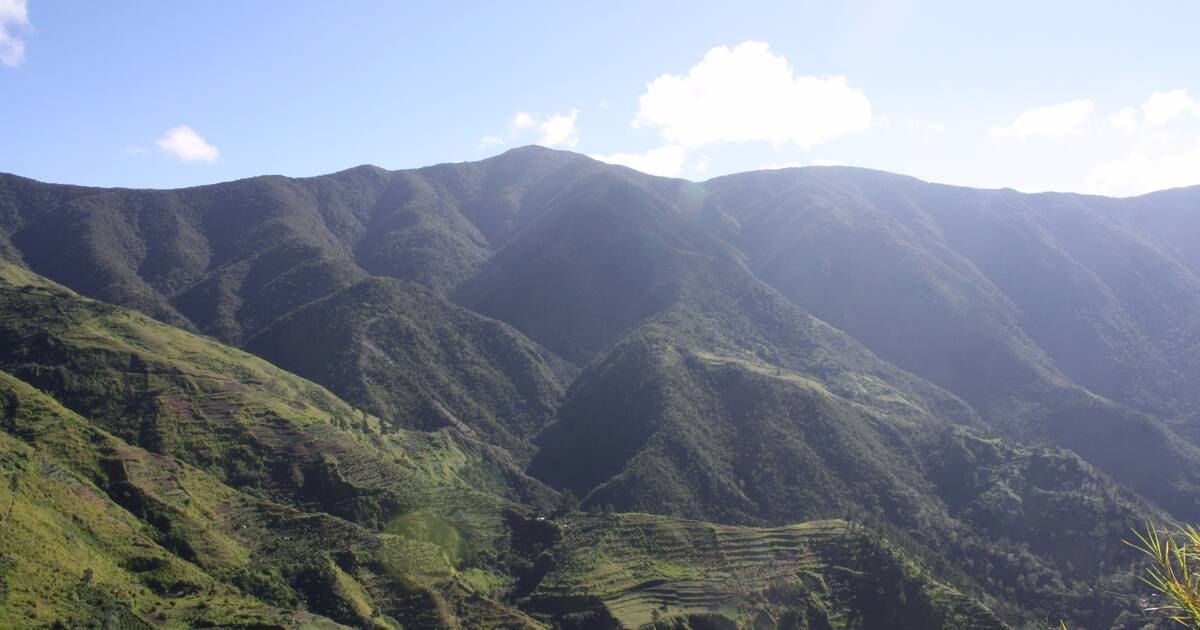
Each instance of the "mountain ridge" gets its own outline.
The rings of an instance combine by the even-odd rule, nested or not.
[[[1087,628],[1130,615],[1136,597],[1120,532],[1146,519],[1200,519],[1200,395],[1187,385],[1200,377],[1200,248],[1184,237],[1200,206],[1200,187],[1126,199],[962,188],[852,166],[757,171],[696,182],[655,177],[569,153],[526,146],[483,161],[393,172],[367,166],[301,180],[272,176],[177,190],[87,189],[0,177],[0,249],[7,275],[20,285],[41,274],[72,290],[252,352],[320,383],[362,411],[372,434],[408,436],[398,448],[420,450],[450,434],[483,487],[529,509],[545,511],[577,494],[587,509],[647,512],[732,526],[778,527],[797,521],[850,517],[886,534],[1012,623],[1043,620],[1063,609]],[[370,493],[323,507],[380,527]],[[35,333],[62,329],[51,308],[19,331],[24,344],[52,348]],[[120,438],[170,437],[176,420],[164,418]],[[73,348],[57,372],[87,372]],[[37,381],[57,398],[72,399],[64,385]],[[317,467],[312,474],[329,478],[336,496],[337,470]],[[510,576],[523,584],[541,569],[527,567]],[[412,516],[421,527],[439,531],[436,518]]]

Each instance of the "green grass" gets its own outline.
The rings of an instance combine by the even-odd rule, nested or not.
[[[446,518],[427,510],[416,510],[395,517],[389,520],[384,529],[385,534],[393,534],[414,541],[431,544],[440,549],[447,564],[452,567],[458,567],[467,556],[466,543],[458,528]]]

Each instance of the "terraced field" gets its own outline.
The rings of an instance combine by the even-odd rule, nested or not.
[[[658,621],[704,618],[711,623],[733,623],[740,627],[778,626],[787,622],[799,628],[817,627],[836,628],[881,627],[873,624],[887,616],[923,610],[946,622],[937,627],[1004,628],[989,612],[948,587],[929,587],[914,568],[860,527],[840,520],[817,521],[778,528],[734,527],[641,514],[578,517],[561,523],[562,539],[555,552],[554,567],[531,596],[536,605],[552,613],[572,601],[576,607],[589,600],[595,617],[609,617],[621,627],[636,628]]]

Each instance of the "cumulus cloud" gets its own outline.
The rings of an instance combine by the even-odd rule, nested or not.
[[[191,162],[202,161],[212,163],[218,158],[218,148],[206,142],[204,138],[187,125],[179,125],[168,130],[155,142],[163,152],[172,155],[185,162]]]
[[[684,169],[688,152],[681,147],[674,145],[668,145],[641,153],[617,153],[606,155],[594,154],[589,157],[605,162],[626,166],[645,173],[668,177],[675,177],[680,175]],[[697,166],[697,170],[704,171],[707,166],[707,159]]]
[[[0,64],[15,68],[25,60],[25,42],[11,33],[10,29],[24,29],[30,26],[26,0],[0,0]]]
[[[1200,141],[1193,147],[1182,152],[1156,155],[1143,152],[1136,152],[1122,159],[1095,167],[1086,179],[1088,192],[1114,196],[1130,196],[1163,189],[1200,184]]]
[[[579,133],[575,126],[576,119],[579,113],[579,109],[573,109],[567,114],[556,114],[545,119],[538,127],[541,133],[540,144],[549,147],[564,146],[573,148],[579,143]]]
[[[785,57],[771,53],[767,43],[748,41],[731,48],[724,46],[713,48],[684,76],[664,74],[648,84],[640,99],[633,127],[657,130],[668,145],[690,149],[718,142],[768,141],[776,145],[791,143],[807,149],[837,137],[866,130],[872,122],[871,104],[861,90],[850,87],[843,76],[797,76]]]
[[[1160,126],[1186,114],[1194,112],[1200,114],[1195,100],[1190,97],[1184,89],[1178,89],[1165,92],[1157,92],[1151,95],[1141,106],[1144,120],[1149,126]]]
[[[543,121],[537,126],[542,135],[539,143],[545,146],[569,146],[573,149],[576,144],[580,144],[580,132],[575,127],[575,119],[581,114],[579,109],[571,109],[571,114],[555,114]]]
[[[1076,133],[1082,130],[1095,109],[1094,103],[1090,100],[1082,99],[1045,107],[1037,108],[1024,112],[1015,118],[1011,124],[1005,127],[992,127],[989,134],[994,137],[1013,137],[1024,139],[1033,136],[1058,136]]]

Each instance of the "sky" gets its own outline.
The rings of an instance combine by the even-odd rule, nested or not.
[[[733,172],[804,165],[847,164],[901,173],[940,183],[1030,191],[1054,190],[1125,196],[1200,182],[1200,0],[1105,2],[830,1],[826,2],[443,2],[355,1],[70,2],[63,0],[0,0],[0,170],[55,183],[162,188],[195,185],[265,174],[311,176],[369,163],[391,169],[481,159],[527,143],[566,149],[653,173],[698,181]]]

